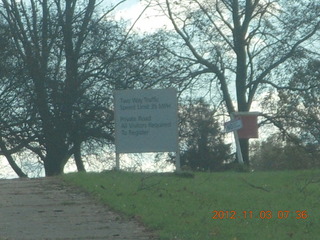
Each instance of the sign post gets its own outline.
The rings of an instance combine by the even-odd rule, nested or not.
[[[235,113],[231,113],[230,118],[231,116],[231,121],[239,121],[242,123],[240,124],[236,124],[236,126],[233,131],[234,132],[234,136],[236,145],[236,151],[238,160],[240,164],[243,164],[244,163],[242,154],[241,149],[238,133],[238,131],[237,130],[242,128],[243,125],[241,120],[236,120],[234,114]]]
[[[126,153],[159,152],[176,152],[176,171],[180,170],[178,137],[177,96],[176,89],[154,89],[132,90],[119,90],[114,92],[115,116],[115,122],[116,164],[116,168],[120,169],[119,153]]]
[[[120,154],[116,152],[116,167],[115,168],[116,170],[120,170]]]

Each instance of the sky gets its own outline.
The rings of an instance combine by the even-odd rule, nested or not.
[[[159,12],[154,9],[148,8],[143,14],[136,24],[134,28],[137,31],[144,33],[148,32],[152,32],[156,30],[165,26],[170,28],[171,26],[169,20],[164,16],[159,16]],[[119,5],[114,13],[116,20],[124,19],[125,20],[130,20],[131,23],[133,23],[145,9],[145,6],[142,1],[136,0],[128,0],[123,3]],[[112,0],[110,4],[117,4],[120,0]]]

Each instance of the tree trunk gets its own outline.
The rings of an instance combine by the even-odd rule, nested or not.
[[[64,170],[64,167],[66,163],[66,156],[64,156],[61,154],[52,154],[48,153],[44,162],[45,174],[47,176],[55,176],[63,174]]]
[[[74,145],[74,155],[75,161],[77,168],[78,171],[80,172],[84,172],[86,171],[82,160],[81,153],[81,141],[79,140],[75,140]]]
[[[8,162],[12,168],[19,177],[28,177],[16,163],[9,152],[4,143],[4,141],[3,143],[1,139],[0,141],[0,148],[3,154],[6,158]]]
[[[61,163],[61,161],[57,161],[57,160],[54,156],[53,158],[48,156],[47,157],[44,163],[45,173],[46,176],[55,176],[63,174],[63,171],[64,167]]]
[[[57,140],[52,143],[47,143],[47,147],[46,148],[47,152],[46,156],[44,160],[44,164],[45,172],[46,176],[54,176],[63,174],[64,167],[69,157],[66,144],[61,143],[64,141],[57,138],[51,138],[50,140],[56,139]]]
[[[241,21],[241,16],[239,8],[239,1],[233,1],[232,5],[233,11],[232,10],[234,27],[233,31],[234,49],[237,57],[236,78],[236,91],[238,110],[240,112],[245,112],[249,111],[249,106],[246,93],[247,89],[247,61],[246,44],[247,46],[246,37],[249,23],[247,19],[251,19],[252,11],[251,12],[252,3],[249,1],[246,2],[245,20]],[[249,165],[249,139],[240,139],[240,146],[244,163],[245,165]]]

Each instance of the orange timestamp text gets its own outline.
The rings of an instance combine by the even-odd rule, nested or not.
[[[256,211],[245,211],[239,212],[231,210],[229,211],[218,210],[214,210],[213,212],[212,210],[212,219],[255,219],[253,218],[262,219],[273,219],[271,218],[284,219],[292,218],[299,219],[306,219],[308,218],[308,214],[306,210],[288,211],[289,210],[272,211],[268,210]]]

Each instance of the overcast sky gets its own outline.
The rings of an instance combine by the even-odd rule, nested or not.
[[[145,32],[151,32],[163,27],[165,24],[167,27],[167,29],[171,27],[169,20],[163,16],[159,16],[159,13],[156,9],[148,8],[136,24],[134,29],[138,31]],[[123,3],[119,5],[115,12],[115,16],[116,20],[124,19],[129,20],[133,23],[139,16],[143,11],[145,7],[141,1],[137,0],[128,0]],[[112,0],[110,4],[116,4],[120,2],[120,0]]]

